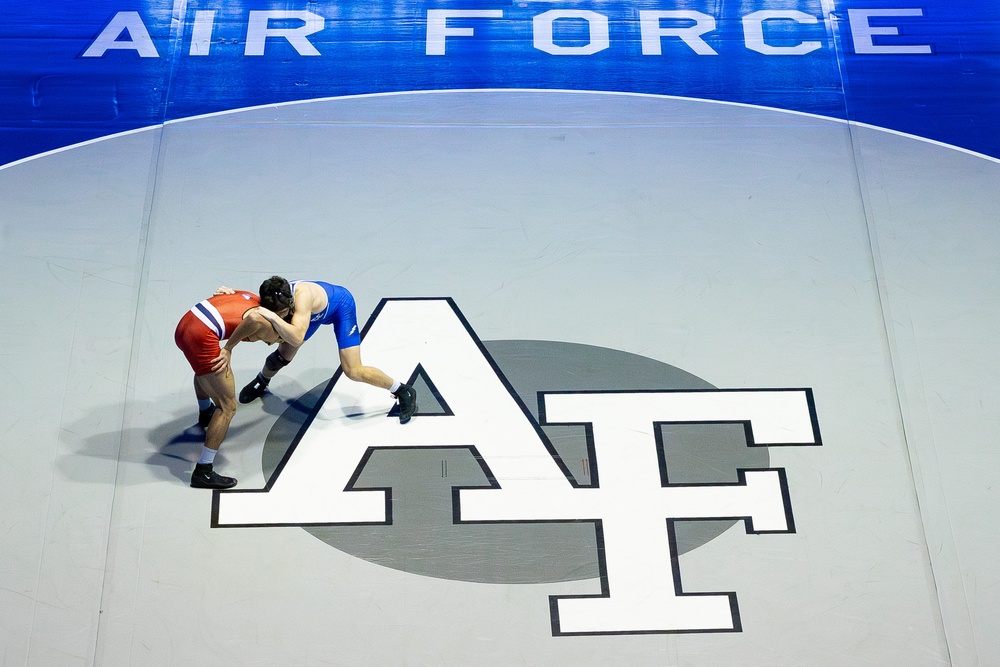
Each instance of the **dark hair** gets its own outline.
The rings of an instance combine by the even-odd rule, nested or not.
[[[282,277],[278,276],[273,276],[261,282],[260,293],[261,305],[270,310],[277,312],[286,308],[293,309],[293,297],[291,287],[288,281]]]

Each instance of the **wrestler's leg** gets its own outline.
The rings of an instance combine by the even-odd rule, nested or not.
[[[212,401],[210,397],[200,385],[196,375],[194,381],[194,388],[199,408],[198,424],[204,429],[207,429],[217,408],[216,404]]]
[[[194,376],[194,388],[197,400],[200,401],[209,399],[210,397],[201,386],[198,380],[198,376]]]
[[[345,375],[353,381],[361,382],[389,390],[393,385],[393,380],[377,367],[365,366],[362,362],[359,345],[339,350],[341,365]]]
[[[209,449],[217,451],[224,439],[237,408],[234,381],[232,371],[228,367],[224,373],[211,373],[195,377],[196,387],[214,402],[217,408],[206,430],[205,446]]]
[[[241,390],[238,397],[240,403],[247,404],[263,396],[271,379],[294,358],[298,348],[281,341],[275,351],[267,356],[260,372],[245,386]]]
[[[250,403],[255,399],[263,396],[271,379],[285,366],[289,364],[295,356],[299,348],[282,341],[274,352],[268,355],[262,368],[258,375],[240,391],[239,402],[245,404]],[[306,340],[316,328],[312,324],[306,338]]]
[[[349,347],[340,349],[341,366],[346,376],[353,381],[362,382],[391,391],[398,400],[400,422],[405,424],[410,420],[417,408],[416,399],[416,391],[409,385],[396,382],[377,367],[366,366],[362,363],[359,345]]]
[[[261,371],[261,375],[268,380],[274,377],[280,369],[292,361],[297,353],[299,348],[282,341],[278,345],[276,351],[269,356],[269,361],[267,361]],[[276,354],[277,356],[271,356]]]
[[[200,391],[212,399],[217,407],[206,429],[206,438],[201,457],[192,474],[191,486],[197,488],[220,489],[231,488],[237,484],[237,479],[220,475],[213,470],[213,463],[217,452],[227,432],[236,410],[236,401],[234,379],[231,371],[228,367],[223,373],[211,373],[195,377],[196,391]]]

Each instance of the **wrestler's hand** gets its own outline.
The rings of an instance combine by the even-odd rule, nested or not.
[[[235,294],[235,290],[226,286],[220,286],[215,290],[214,295],[216,296],[220,295],[224,295]]]
[[[231,355],[230,351],[224,347],[221,347],[219,356],[212,360],[212,369],[213,373],[223,374],[230,368]]]

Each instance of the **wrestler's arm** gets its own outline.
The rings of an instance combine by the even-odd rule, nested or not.
[[[289,323],[282,319],[274,312],[262,307],[258,311],[273,326],[282,340],[292,346],[297,347],[301,346],[304,342],[310,321],[315,300],[312,293],[302,289],[301,285],[296,291],[294,303],[294,310]]]
[[[221,348],[219,356],[213,359],[212,371],[216,373],[224,373],[229,367],[233,349],[243,340],[262,332],[264,328],[270,328],[270,323],[260,314],[259,309],[249,312],[235,329],[227,341],[225,346]]]

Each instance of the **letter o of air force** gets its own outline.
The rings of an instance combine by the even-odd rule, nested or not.
[[[607,16],[588,10],[565,9],[567,10],[550,10],[537,15],[533,19],[533,44],[535,48],[553,55],[590,55],[609,48],[609,24]],[[580,46],[562,46],[554,43],[553,24],[557,19],[583,19],[588,23],[590,43]]]

